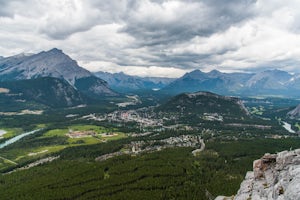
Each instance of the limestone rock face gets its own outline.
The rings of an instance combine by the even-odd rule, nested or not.
[[[300,117],[300,103],[296,108],[286,114],[290,117],[293,118],[295,118]]]
[[[234,200],[246,200],[250,199],[255,200],[296,200],[300,199],[300,149],[290,151],[284,151],[277,154],[266,154],[260,159],[254,161],[253,166],[253,172],[247,172],[245,179],[241,184],[240,188]]]

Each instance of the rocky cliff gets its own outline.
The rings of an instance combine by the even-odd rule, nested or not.
[[[254,161],[253,166],[253,171],[247,173],[245,179],[241,184],[240,188],[237,194],[234,198],[234,200],[298,200],[300,199],[300,149],[290,151],[285,151],[275,154],[266,154],[260,159]]]
[[[291,118],[296,118],[300,117],[300,103],[296,108],[286,114]]]

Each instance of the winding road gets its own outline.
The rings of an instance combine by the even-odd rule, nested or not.
[[[193,150],[192,153],[195,157],[196,156],[198,152],[199,153],[202,152],[205,148],[205,144],[203,139],[200,139],[200,145],[201,143],[200,149]]]

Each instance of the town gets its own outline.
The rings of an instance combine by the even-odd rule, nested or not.
[[[192,153],[193,155],[197,155],[199,153],[204,150],[205,146],[204,141],[201,137],[200,135],[181,135],[177,137],[170,137],[165,139],[157,140],[152,140],[146,141],[142,140],[138,141],[133,141],[129,144],[126,144],[122,150],[120,151],[107,154],[100,156],[95,159],[97,161],[103,161],[116,156],[125,155],[134,155],[142,153],[147,153],[156,151],[160,151],[167,148],[178,147],[189,147],[196,148]]]

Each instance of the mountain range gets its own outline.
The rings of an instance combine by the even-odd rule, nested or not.
[[[280,95],[284,96],[295,97],[299,96],[300,88],[300,74],[295,74],[293,75],[287,72],[275,69],[256,73],[223,73],[217,70],[213,70],[207,73],[197,70],[187,73],[183,76],[177,79],[161,90],[161,92],[172,94],[178,94],[184,92],[209,91],[224,95],[238,95],[242,96],[257,95]]]
[[[12,96],[16,97],[16,94],[22,94],[22,100],[32,100],[53,106],[73,106],[78,104],[85,103],[87,99],[101,99],[107,96],[116,96],[120,93],[126,93],[142,91],[145,92],[154,91],[158,94],[163,94],[176,95],[182,93],[189,92],[208,91],[222,95],[241,96],[273,95],[289,97],[300,97],[300,74],[291,74],[285,71],[275,69],[254,73],[223,73],[217,70],[213,70],[209,72],[203,72],[199,70],[195,70],[185,74],[181,77],[176,79],[172,78],[131,76],[123,73],[116,73],[100,72],[92,73],[78,65],[76,61],[71,58],[61,50],[55,48],[48,51],[43,51],[36,54],[20,54],[9,57],[0,57],[0,87],[8,89],[10,93],[0,95]],[[49,102],[47,98],[51,93],[53,102]]]
[[[144,90],[158,90],[163,88],[175,80],[174,78],[152,77],[147,77],[131,76],[126,74],[122,72],[118,73],[98,72],[96,72],[95,75],[100,78],[106,81],[111,88],[119,92],[123,93]]]
[[[186,92],[208,91],[223,95],[242,96],[275,96],[296,97],[300,97],[300,74],[291,74],[285,71],[275,69],[254,73],[223,73],[217,70],[213,70],[207,73],[199,70],[195,70],[185,74],[181,77],[176,79],[169,78],[145,77],[132,76],[122,73],[116,73],[98,72],[94,74],[104,80],[116,91],[125,93],[128,92],[135,92],[141,90],[151,90],[160,91],[157,93],[175,95]]]

